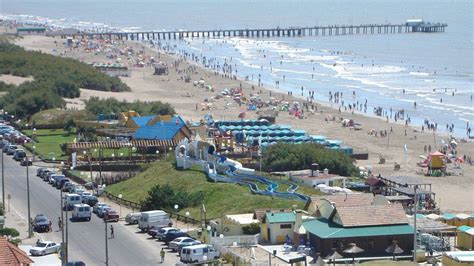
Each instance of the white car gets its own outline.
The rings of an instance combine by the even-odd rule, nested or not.
[[[56,253],[59,252],[61,245],[57,243],[50,241],[37,241],[34,247],[32,247],[29,251],[31,255],[36,256],[42,256],[48,254]]]

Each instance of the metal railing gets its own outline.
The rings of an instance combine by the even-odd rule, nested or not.
[[[138,203],[127,200],[114,195],[106,191],[104,191],[105,196],[109,199],[113,201],[118,204],[125,206],[131,207],[133,211],[142,209],[142,205]]]

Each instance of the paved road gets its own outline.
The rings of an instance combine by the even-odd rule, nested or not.
[[[154,240],[147,239],[147,235],[141,234],[135,226],[128,226],[121,223],[113,223],[115,231],[115,238],[108,240],[109,252],[109,265],[159,265],[159,254],[162,244]],[[82,260],[88,265],[105,265],[105,224],[95,214],[90,222],[69,222],[69,260]],[[33,218],[36,214],[43,213],[53,221],[53,232],[39,234],[43,239],[59,242],[61,241],[61,232],[57,225],[57,220],[60,215],[60,191],[53,187],[36,176],[36,167],[29,167],[31,214]],[[6,194],[11,194],[11,209],[27,220],[26,168],[21,166],[10,157],[5,155],[4,161],[5,167],[5,176]],[[173,265],[179,261],[177,254],[169,253],[166,257],[166,265]]]

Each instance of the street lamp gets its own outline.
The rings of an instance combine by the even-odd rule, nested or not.
[[[174,207],[176,214],[176,228],[178,225],[178,211],[179,205],[175,204]]]
[[[155,152],[157,156],[157,161],[159,157],[159,150],[155,150],[157,151]]]
[[[30,198],[29,179],[29,159],[27,155],[26,158],[26,169],[27,187],[27,196],[28,214],[28,221],[29,225],[28,230],[29,238],[31,238],[33,236],[31,220],[30,202]],[[25,145],[27,141],[25,139]]]
[[[188,233],[189,231],[189,223],[188,218],[190,214],[189,211],[186,211],[185,215],[186,215],[187,230]]]
[[[56,158],[54,157],[52,157],[53,165],[53,170],[55,173],[55,162]]]
[[[209,224],[206,228],[209,234],[209,243],[211,243],[211,229],[212,229],[210,225]]]
[[[34,164],[35,160],[35,155],[36,151],[34,150],[36,150],[36,146],[34,145],[32,146],[33,150],[33,161],[32,161]]]
[[[2,170],[1,169],[2,177],[2,207],[4,211],[5,209],[5,190],[4,173],[4,153],[2,148],[1,150],[1,154]]]

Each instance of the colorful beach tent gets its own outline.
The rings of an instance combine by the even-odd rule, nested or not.
[[[428,156],[429,166],[432,168],[443,168],[445,165],[444,159],[445,155],[442,153],[438,151],[436,151],[432,153]]]

